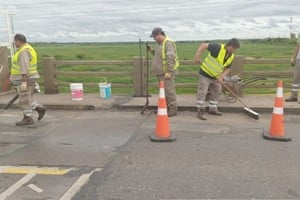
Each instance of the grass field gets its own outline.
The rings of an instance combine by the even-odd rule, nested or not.
[[[37,51],[39,57],[39,61],[41,61],[43,57],[54,57],[59,60],[130,60],[135,56],[140,56],[140,51],[139,42],[133,43],[67,43],[63,44],[53,43],[36,43],[32,44]],[[240,40],[241,47],[236,53],[236,55],[242,55],[253,58],[290,58],[293,52],[296,42],[295,40],[279,38],[268,38],[270,39],[256,40]],[[58,70],[65,71],[132,71],[134,67],[130,66],[59,66]],[[189,60],[193,59],[195,53],[201,41],[195,41],[183,42],[179,41],[176,42],[178,54],[180,60]],[[281,71],[290,70],[290,66],[274,65],[245,65],[244,68],[247,71],[256,70],[277,70]],[[71,82],[92,82],[96,83],[100,81],[101,77],[58,77],[58,81]],[[132,78],[128,77],[107,77],[111,83],[132,83]],[[182,83],[197,83],[198,79],[197,77],[178,77],[175,81]],[[189,65],[188,67],[184,66],[180,66],[180,71],[189,71],[197,73],[199,66],[195,65],[193,66]],[[193,88],[178,88],[177,93],[195,93],[197,89]],[[132,93],[132,88],[122,89],[113,89],[113,93]],[[267,93],[271,90],[265,90],[247,90],[248,93],[258,92],[259,93]],[[84,92],[98,92],[98,88],[87,88]],[[145,42],[142,42],[142,55],[146,56]],[[150,83],[154,83],[157,81],[155,77],[151,76],[150,79]],[[69,92],[69,88],[59,88],[61,92]],[[225,43],[227,41],[208,41],[210,42]],[[154,47],[156,44],[152,41],[148,43]],[[155,88],[151,88],[151,92],[157,92]],[[205,58],[207,52],[201,57]],[[42,68],[41,63],[38,67]]]

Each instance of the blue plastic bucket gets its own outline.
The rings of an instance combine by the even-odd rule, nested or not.
[[[111,84],[109,83],[99,83],[99,87],[100,97],[104,99],[108,99],[111,98]]]

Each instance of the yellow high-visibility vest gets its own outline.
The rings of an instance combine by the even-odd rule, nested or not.
[[[218,78],[221,74],[223,72],[224,68],[228,67],[232,62],[234,58],[234,54],[233,54],[227,59],[225,63],[223,63],[226,55],[226,50],[225,45],[222,44],[218,55],[216,58],[211,55],[211,53],[210,52],[204,61],[200,66],[201,69],[210,76],[213,77]]]
[[[175,47],[176,49],[176,46],[174,42],[167,37],[166,36],[162,44],[162,51],[163,67],[163,72],[166,72],[167,66],[167,58],[165,50],[166,43],[167,41],[171,41]],[[179,60],[177,54],[177,53],[176,51],[175,64],[173,67],[173,70],[175,70],[179,67],[180,63],[179,65]]]
[[[21,73],[21,66],[19,64],[18,59],[21,52],[26,49],[27,50],[28,50],[31,55],[32,59],[30,60],[29,71],[29,75],[35,74],[38,73],[37,68],[37,54],[35,50],[28,44],[24,44],[21,48],[17,50],[17,51],[13,57],[13,62],[11,70],[11,74],[14,75],[20,75]]]

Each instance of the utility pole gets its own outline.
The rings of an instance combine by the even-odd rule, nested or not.
[[[293,17],[290,17],[289,26],[289,31],[290,33],[289,34],[291,39],[295,38],[296,37],[295,33],[292,32],[292,25]]]
[[[16,49],[14,43],[14,35],[13,18],[14,12],[6,10],[0,10],[0,19],[1,17],[0,24],[0,76],[0,92],[7,91],[9,90],[10,86],[9,76],[10,72],[9,61],[10,60],[11,65],[13,61],[13,57]]]
[[[14,11],[4,10],[0,10],[0,16],[5,19],[4,22],[3,26],[0,27],[0,31],[1,35],[7,35],[7,40],[5,41],[0,41],[0,46],[4,46],[9,48],[10,52],[10,55],[11,61],[16,49],[14,43],[14,32],[13,19],[13,15],[15,15],[15,13]]]

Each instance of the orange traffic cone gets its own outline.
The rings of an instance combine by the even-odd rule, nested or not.
[[[160,81],[160,87],[158,105],[157,116],[156,125],[156,129],[155,134],[151,134],[150,137],[151,141],[156,142],[171,142],[176,140],[175,136],[172,136],[170,132],[169,121],[165,96],[164,83],[163,81]]]
[[[266,134],[264,130],[263,132],[263,138],[270,140],[283,141],[291,141],[291,138],[287,137],[285,137],[284,122],[283,107],[283,84],[282,80],[279,80],[277,84],[277,92],[275,100],[273,112],[272,116],[271,125],[269,130],[269,134]]]

